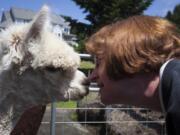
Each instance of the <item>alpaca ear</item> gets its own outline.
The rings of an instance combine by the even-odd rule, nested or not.
[[[47,26],[49,23],[49,10],[48,6],[44,5],[39,12],[32,21],[30,25],[30,27],[25,38],[25,41],[28,41],[30,39],[35,39],[39,38],[44,30],[45,29],[49,26]]]

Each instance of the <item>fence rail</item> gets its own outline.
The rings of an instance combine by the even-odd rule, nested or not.
[[[106,124],[105,129],[107,128],[107,124],[111,125],[112,124],[126,124],[128,128],[128,126],[129,124],[134,125],[140,124],[143,125],[147,125],[148,128],[148,124],[153,125],[157,125],[158,123],[161,127],[160,134],[158,135],[166,135],[165,122],[164,120],[151,120],[150,121],[149,116],[151,116],[151,113],[149,113],[149,109],[143,108],[135,108],[137,107],[129,108],[125,108],[127,107],[121,108],[117,108],[109,107],[103,108],[85,107],[80,107],[78,108],[59,108],[56,110],[61,110],[61,112],[65,111],[66,112],[70,111],[75,112],[78,110],[80,110],[84,111],[84,116],[82,115],[84,118],[84,120],[79,121],[68,119],[69,120],[60,119],[63,121],[54,121],[54,125],[60,124],[64,127],[65,125],[63,124],[73,124],[71,125],[78,124],[83,124],[86,130],[86,126],[89,124]],[[126,119],[122,120],[112,120],[95,121],[87,120],[87,114],[88,110],[103,110],[107,111],[111,110],[112,111],[116,110],[120,110],[120,112],[126,112],[126,114],[132,113],[130,112],[133,111],[147,111],[147,112],[144,118],[146,119],[135,121],[137,120],[130,120]],[[50,124],[50,122],[49,121],[45,121],[41,123],[44,124]],[[62,129],[63,132],[60,134],[65,135],[66,135],[66,131],[65,133]],[[55,131],[53,132],[54,134],[52,135],[55,135]],[[65,115],[66,115],[66,113],[62,113]],[[55,126],[53,129],[55,130]]]

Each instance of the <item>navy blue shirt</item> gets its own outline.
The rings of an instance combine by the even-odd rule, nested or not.
[[[168,135],[180,135],[180,60],[175,59],[171,61],[170,61],[165,68],[162,77],[161,84],[161,88],[163,104],[166,114],[166,126]]]

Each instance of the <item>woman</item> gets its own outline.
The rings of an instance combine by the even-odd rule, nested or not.
[[[97,81],[100,88],[101,99],[104,104],[121,104],[134,105],[140,107],[144,107],[164,112],[166,116],[168,135],[180,135],[180,80],[178,79],[180,76],[180,61],[178,60],[180,53],[180,37],[175,26],[166,20],[158,17],[146,16],[134,16],[124,20],[105,26],[89,38],[86,44],[86,48],[88,52],[95,56],[96,62],[96,66],[89,78],[90,80]]]

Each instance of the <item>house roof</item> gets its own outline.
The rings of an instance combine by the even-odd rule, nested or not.
[[[10,10],[11,13],[14,18],[19,19],[32,20],[32,19],[36,12],[31,11],[33,10],[24,9],[20,8],[12,7]]]
[[[14,7],[13,7],[9,10],[11,11],[4,11],[3,14],[5,15],[6,21],[11,22],[15,19],[21,19],[29,21],[32,20],[36,13],[37,12],[27,9],[20,8]],[[64,20],[65,19],[61,17],[61,16],[54,13],[50,14],[50,16],[52,24],[57,25],[61,25],[67,27],[69,27],[69,23]]]
[[[6,11],[4,11],[4,14],[6,21],[10,22],[14,22],[13,21],[11,17],[10,12]]]
[[[1,23],[0,24],[0,28],[5,28],[11,24],[12,23],[7,22],[9,21],[5,21]]]
[[[0,24],[0,28],[5,28],[9,26],[9,25],[13,23],[13,22],[10,12],[6,11],[4,11],[2,15],[3,17],[3,19],[1,23]]]

